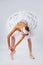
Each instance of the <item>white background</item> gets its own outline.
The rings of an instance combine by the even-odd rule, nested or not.
[[[15,65],[13,64],[18,65],[43,65],[43,0],[0,0],[0,65]],[[36,59],[34,60],[30,59],[29,56],[29,51],[28,47],[27,40],[24,39],[18,47],[17,47],[15,55],[14,60],[11,60],[9,53],[9,50],[7,45],[6,34],[6,28],[5,24],[6,26],[6,21],[8,17],[9,16],[15,12],[16,11],[20,11],[21,10],[26,10],[30,11],[34,13],[36,13],[36,14],[38,17],[39,21],[38,22],[38,27],[36,31],[38,33],[36,34],[35,35],[32,39],[32,45],[33,53]]]

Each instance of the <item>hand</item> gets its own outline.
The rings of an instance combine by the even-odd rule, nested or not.
[[[14,47],[9,47],[10,51],[14,52],[12,51],[14,51]]]

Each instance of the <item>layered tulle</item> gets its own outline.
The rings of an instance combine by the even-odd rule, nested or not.
[[[6,28],[7,26],[7,31],[9,32],[14,28],[12,27],[16,26],[17,23],[21,21],[23,21],[27,24],[25,25],[28,25],[30,30],[33,31],[36,29],[38,21],[38,19],[33,13],[26,11],[18,11],[20,12],[16,12],[12,15],[8,17],[10,18],[8,18]]]

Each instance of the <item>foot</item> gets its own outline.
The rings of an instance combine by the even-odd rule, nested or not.
[[[36,58],[32,55],[30,55],[31,60],[32,59],[34,59]]]
[[[10,53],[11,59],[14,59],[14,53],[17,51],[14,51]]]

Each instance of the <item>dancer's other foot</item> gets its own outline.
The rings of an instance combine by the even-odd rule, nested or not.
[[[28,56],[31,58],[29,59],[34,59],[36,58],[32,55]]]

